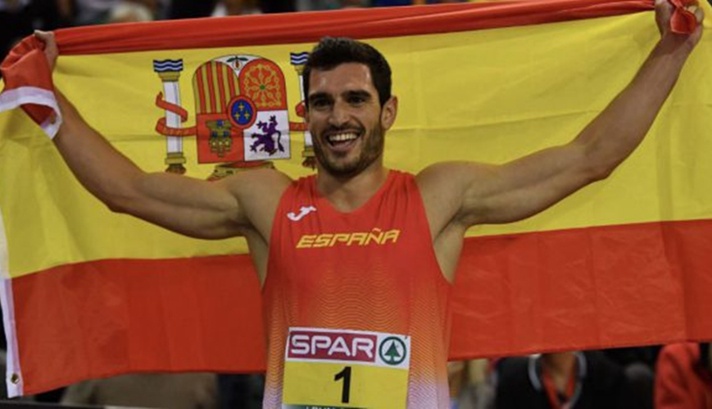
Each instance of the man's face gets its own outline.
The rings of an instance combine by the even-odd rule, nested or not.
[[[379,102],[377,91],[374,87],[370,71],[366,65],[355,63],[346,63],[327,71],[313,70],[310,75],[309,106],[307,118],[314,145],[315,154],[321,169],[336,177],[347,177],[354,176],[381,159],[384,147],[384,133],[391,125],[395,116],[395,99],[390,99],[382,109]]]

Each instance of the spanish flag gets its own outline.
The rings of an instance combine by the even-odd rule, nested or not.
[[[50,140],[60,122],[52,89],[58,87],[101,134],[145,170],[179,172],[195,178],[213,179],[267,165],[297,177],[312,173],[311,137],[304,126],[300,77],[306,54],[323,35],[356,37],[373,44],[386,55],[394,69],[394,93],[400,97],[399,119],[386,138],[386,166],[413,172],[440,160],[466,160],[499,163],[572,139],[629,82],[658,39],[650,0],[532,0],[519,2],[451,4],[80,27],[56,32],[61,55],[52,79],[36,40],[26,38],[3,63],[4,89],[0,101],[0,153],[0,258],[2,308],[8,347],[7,385],[12,396],[31,394],[84,379],[131,372],[166,371],[255,372],[264,369],[264,343],[259,286],[244,240],[204,241],[183,237],[124,215],[114,214],[79,186]],[[712,38],[709,31],[695,50],[645,142],[609,179],[584,189],[536,217],[512,225],[475,227],[468,232],[454,289],[451,359],[579,349],[712,339],[712,129]],[[689,15],[680,3],[673,22],[677,30],[689,30]],[[708,32],[712,12],[705,3]]]

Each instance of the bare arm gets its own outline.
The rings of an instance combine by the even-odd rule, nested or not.
[[[435,239],[452,221],[464,228],[475,224],[512,222],[536,214],[590,183],[607,177],[640,144],[672,89],[689,55],[701,37],[701,23],[690,36],[669,33],[669,21],[672,7],[664,0],[656,3],[656,16],[662,37],[632,81],[577,137],[568,144],[543,150],[500,166],[471,163],[449,163],[437,165],[427,169],[419,175],[419,182],[423,188],[426,205],[430,202],[429,218]]]
[[[275,205],[281,190],[275,189],[290,183],[287,177],[275,171],[250,171],[214,182],[209,182],[169,173],[146,173],[116,149],[86,123],[74,106],[58,91],[56,95],[63,118],[63,123],[53,142],[72,171],[85,188],[114,211],[130,214],[155,224],[186,235],[202,238],[223,238],[246,234],[249,229],[255,228],[263,237],[267,237],[271,224],[271,214],[266,210]],[[37,34],[46,43],[46,53],[52,65],[56,56],[56,45],[50,32]]]

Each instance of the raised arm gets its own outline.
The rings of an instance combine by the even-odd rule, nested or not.
[[[224,238],[246,234],[252,229],[267,237],[271,224],[271,214],[267,209],[275,207],[282,187],[286,187],[290,180],[282,174],[272,171],[250,171],[214,182],[209,182],[169,173],[145,173],[116,149],[86,123],[74,107],[60,92],[55,92],[64,122],[53,142],[72,171],[85,188],[114,211],[130,214],[150,222],[189,236],[203,238]],[[52,33],[37,33],[38,37],[45,42],[45,52],[52,67],[57,55],[56,44]]]
[[[471,163],[445,163],[428,168],[419,175],[419,182],[426,202],[434,238],[453,223],[464,229],[475,224],[511,222],[531,216],[549,207],[587,184],[607,177],[640,143],[648,131],[661,107],[671,91],[686,60],[702,35],[701,23],[691,35],[674,34],[669,29],[672,7],[667,0],[659,0],[656,4],[656,20],[661,33],[661,38],[630,84],[570,143],[540,151],[503,165],[496,166]],[[695,9],[698,20],[702,20],[701,10]]]

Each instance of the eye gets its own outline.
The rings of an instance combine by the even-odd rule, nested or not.
[[[368,92],[362,91],[353,91],[355,92],[350,92],[346,95],[345,100],[346,98],[347,103],[353,106],[359,106],[365,104],[371,100],[371,96]]]
[[[332,105],[331,99],[324,96],[314,95],[316,96],[311,97],[309,101],[310,108],[312,108],[318,110],[323,110],[328,108]]]
[[[367,100],[364,96],[360,95],[353,95],[348,98],[348,102],[351,104],[357,105],[365,103]]]

